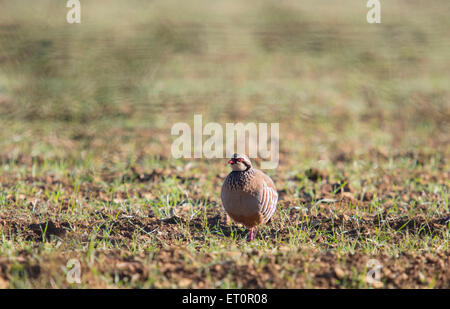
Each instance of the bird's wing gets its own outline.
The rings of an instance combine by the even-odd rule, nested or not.
[[[260,207],[260,212],[264,219],[264,222],[267,222],[272,216],[276,209],[276,207],[278,199],[278,194],[276,190],[264,183],[261,194]]]

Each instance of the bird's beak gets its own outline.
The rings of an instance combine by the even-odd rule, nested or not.
[[[229,164],[233,164],[236,163],[232,160],[229,160],[228,162]]]

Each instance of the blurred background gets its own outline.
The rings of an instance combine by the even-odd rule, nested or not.
[[[141,159],[150,156],[170,160],[170,127],[177,121],[192,123],[194,113],[203,114],[203,122],[280,122],[281,164],[314,162],[375,152],[388,156],[405,150],[448,154],[450,78],[450,1],[401,0],[381,2],[381,24],[369,24],[366,20],[367,9],[365,1],[158,1],[81,1],[81,24],[66,23],[66,1],[46,0],[33,1],[3,0],[0,4],[0,143],[2,160],[76,160],[89,157],[100,162]]]

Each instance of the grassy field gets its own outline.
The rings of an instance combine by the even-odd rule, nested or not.
[[[82,1],[81,24],[67,24],[65,1],[0,0],[0,288],[336,288],[450,288],[449,176],[450,136],[450,4],[449,0],[382,1],[382,24],[367,24],[365,1],[107,1]],[[194,114],[202,114],[204,122],[278,122],[280,126],[280,164],[276,170],[267,170],[277,186],[280,197],[277,211],[270,223],[257,230],[256,241],[246,242],[247,230],[236,224],[228,224],[220,199],[220,187],[229,170],[226,159],[174,159],[171,154],[171,126],[179,121],[193,123]],[[368,261],[375,258],[381,266],[380,281],[370,285],[365,279],[372,268]],[[68,281],[71,258],[79,262],[81,283]]]

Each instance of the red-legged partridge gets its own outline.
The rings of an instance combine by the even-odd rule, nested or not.
[[[278,194],[275,186],[271,178],[259,170],[253,168],[251,163],[247,156],[240,154],[234,154],[228,162],[231,165],[232,171],[226,178],[222,187],[221,196],[222,202],[225,209],[228,214],[233,220],[246,226],[250,231],[249,240],[253,240],[254,227],[267,222],[275,212],[278,198]]]

